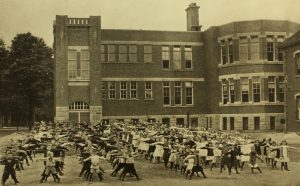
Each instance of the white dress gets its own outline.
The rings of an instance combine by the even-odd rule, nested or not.
[[[163,153],[164,151],[163,146],[159,145],[156,145],[155,152],[154,150],[153,156],[156,157],[163,157]]]

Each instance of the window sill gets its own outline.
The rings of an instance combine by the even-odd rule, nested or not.
[[[110,100],[123,101],[137,101],[141,99],[121,99],[113,98],[109,98],[107,99],[101,99],[104,100]]]
[[[259,60],[257,61],[242,61],[244,62],[238,61],[234,61],[233,63],[223,64],[218,64],[218,67],[224,67],[239,66],[249,65],[260,64],[264,65],[273,64],[283,64],[283,61],[269,61],[263,60]]]
[[[103,64],[141,64],[141,62],[100,62]]]
[[[181,108],[190,107],[194,107],[194,105],[163,105],[163,107],[172,108]]]
[[[88,82],[91,80],[87,79],[70,79],[67,81],[72,82]]]
[[[281,102],[276,102],[272,103],[268,102],[236,102],[234,103],[226,103],[228,104],[219,103],[219,106],[222,107],[238,106],[262,106],[260,105],[269,106],[275,106],[279,105],[282,106],[285,104]]]
[[[146,101],[154,101],[156,99],[143,99]]]

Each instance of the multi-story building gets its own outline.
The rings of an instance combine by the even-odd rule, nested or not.
[[[99,16],[92,16],[88,18],[70,18],[66,16],[57,16],[54,26],[55,72],[55,105],[57,121],[90,122],[121,120],[132,122],[145,121],[158,121],[171,126],[207,127],[224,130],[271,130],[282,129],[284,124],[284,93],[283,52],[277,49],[278,44],[300,29],[300,25],[287,21],[262,20],[235,22],[220,26],[214,26],[202,32],[199,22],[199,7],[193,3],[186,9],[187,15],[187,31],[114,30],[101,28],[101,20]]]
[[[286,113],[285,111],[286,117],[285,115],[288,130],[299,130],[300,128],[300,32],[298,32],[284,42],[282,43],[280,47],[285,53],[285,60],[284,71],[286,75],[285,83],[286,87],[285,86],[286,94]]]

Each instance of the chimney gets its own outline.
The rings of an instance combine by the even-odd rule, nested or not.
[[[195,3],[191,3],[187,9],[186,8],[187,18],[187,31],[201,31],[201,27],[203,26],[199,25],[199,9],[200,7]]]

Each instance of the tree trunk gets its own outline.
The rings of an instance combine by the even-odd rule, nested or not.
[[[29,99],[29,111],[28,126],[29,130],[32,130],[32,128],[34,120],[34,107],[31,99]]]

